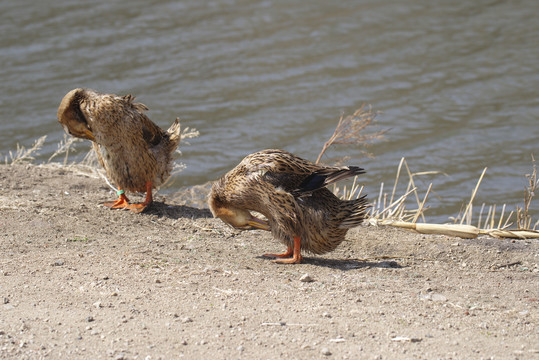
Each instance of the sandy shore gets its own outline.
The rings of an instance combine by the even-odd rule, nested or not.
[[[0,176],[0,359],[174,359],[178,358],[255,359],[299,358],[360,359],[539,359],[539,248],[537,240],[464,239],[422,235],[390,228],[361,227],[350,231],[346,242],[335,251],[324,256],[308,256],[302,265],[279,265],[259,256],[263,253],[281,251],[284,247],[263,231],[239,232],[212,218],[208,210],[181,205],[177,198],[160,199],[147,213],[140,214],[106,209],[100,203],[115,197],[103,180],[82,175],[74,168],[28,165],[1,165]]]

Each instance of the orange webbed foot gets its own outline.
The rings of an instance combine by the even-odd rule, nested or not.
[[[112,209],[123,209],[129,206],[129,200],[125,195],[125,194],[123,190],[118,190],[117,192],[119,196],[117,200],[115,201],[108,201],[103,203],[103,205]]]
[[[286,258],[271,260],[275,263],[284,264],[299,264],[302,262],[303,258],[300,254],[297,258],[296,256],[290,258]]]
[[[286,252],[284,253],[279,254],[269,253],[263,254],[264,257],[277,258],[288,258],[292,257],[293,253],[293,249],[292,247],[288,247]]]
[[[149,205],[153,202],[152,189],[152,183],[147,181],[146,186],[146,197],[144,202],[142,203],[129,204],[124,208],[136,213],[140,213],[142,212],[149,207]]]
[[[148,205],[144,203],[137,203],[133,204],[129,204],[123,208],[129,210],[135,213],[140,213],[144,211],[148,206],[149,204]]]
[[[301,240],[299,236],[293,236],[293,246],[289,246],[286,252],[282,254],[266,254],[263,256],[268,256],[278,258],[272,261],[281,264],[298,264],[302,262],[303,258],[301,254]]]

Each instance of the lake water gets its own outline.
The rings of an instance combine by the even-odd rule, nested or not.
[[[539,158],[539,1],[345,1],[341,2],[284,0],[253,1],[239,0],[193,1],[47,1],[9,0],[1,1],[0,78],[0,152],[2,159],[19,144],[28,147],[41,135],[48,135],[37,161],[47,161],[65,134],[55,118],[60,99],[74,87],[87,87],[103,92],[134,95],[150,108],[149,117],[165,129],[179,115],[184,126],[197,128],[202,135],[183,147],[181,160],[187,167],[174,181],[172,191],[215,179],[238,163],[246,154],[265,148],[282,148],[314,161],[326,139],[330,136],[341,113],[351,113],[364,103],[381,112],[377,117],[379,129],[390,129],[385,140],[368,148],[376,158],[366,158],[358,147],[342,146],[331,148],[323,159],[328,163],[349,155],[347,163],[364,167],[368,173],[362,178],[372,200],[376,198],[382,181],[388,189],[392,186],[399,161],[404,156],[413,172],[438,171],[448,174],[425,176],[417,179],[421,197],[432,182],[427,220],[445,222],[467,201],[484,167],[489,168],[477,195],[475,204],[522,205],[526,175],[532,171],[531,153]],[[74,161],[89,149],[89,143],[78,143]],[[531,206],[535,219],[539,218],[539,199]]]

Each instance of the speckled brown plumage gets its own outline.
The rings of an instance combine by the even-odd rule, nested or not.
[[[152,189],[158,187],[169,177],[173,162],[173,154],[180,142],[180,126],[178,118],[166,132],[151,121],[144,113],[148,110],[145,105],[133,102],[134,97],[130,95],[122,96],[111,94],[103,94],[87,89],[78,88],[68,92],[62,100],[58,110],[58,119],[66,132],[77,137],[91,140],[99,161],[104,168],[109,178],[122,190],[141,192],[146,192],[146,201],[142,204],[129,204],[125,194],[120,194],[118,201],[105,203],[108,207],[117,208],[124,208],[139,212],[145,209],[152,201]]]
[[[298,263],[302,261],[300,250],[316,254],[322,254],[334,250],[344,239],[348,229],[358,225],[364,220],[367,203],[365,196],[349,201],[341,200],[324,186],[351,176],[364,173],[363,169],[356,167],[328,167],[316,165],[285,151],[268,149],[247,156],[234,168],[213,184],[209,198],[209,205],[213,214],[232,226],[241,229],[258,228],[271,231],[273,235],[287,246],[287,252],[280,254],[265,254],[280,258],[276,261],[282,263]],[[249,211],[255,211],[262,214],[267,218],[267,222],[252,215]]]

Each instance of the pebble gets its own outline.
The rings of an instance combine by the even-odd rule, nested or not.
[[[93,322],[95,320],[93,316],[88,316],[86,319],[87,322]]]
[[[184,323],[189,323],[194,321],[189,317],[185,317],[183,318],[182,318],[181,322]]]
[[[310,275],[306,273],[307,274],[302,275],[299,280],[302,282],[313,282],[314,280]]]
[[[419,342],[423,339],[414,337],[410,337],[396,336],[398,337],[393,337],[391,340],[395,342]]]
[[[431,295],[431,300],[434,301],[439,302],[443,302],[447,301],[447,299],[444,295],[435,293]]]
[[[423,300],[428,300],[436,302],[446,302],[447,300],[447,299],[444,295],[436,293],[428,293],[430,294],[425,294],[420,296],[420,299]]]
[[[329,356],[333,354],[331,352],[328,348],[324,347],[323,349],[322,347],[321,354],[325,356]]]

